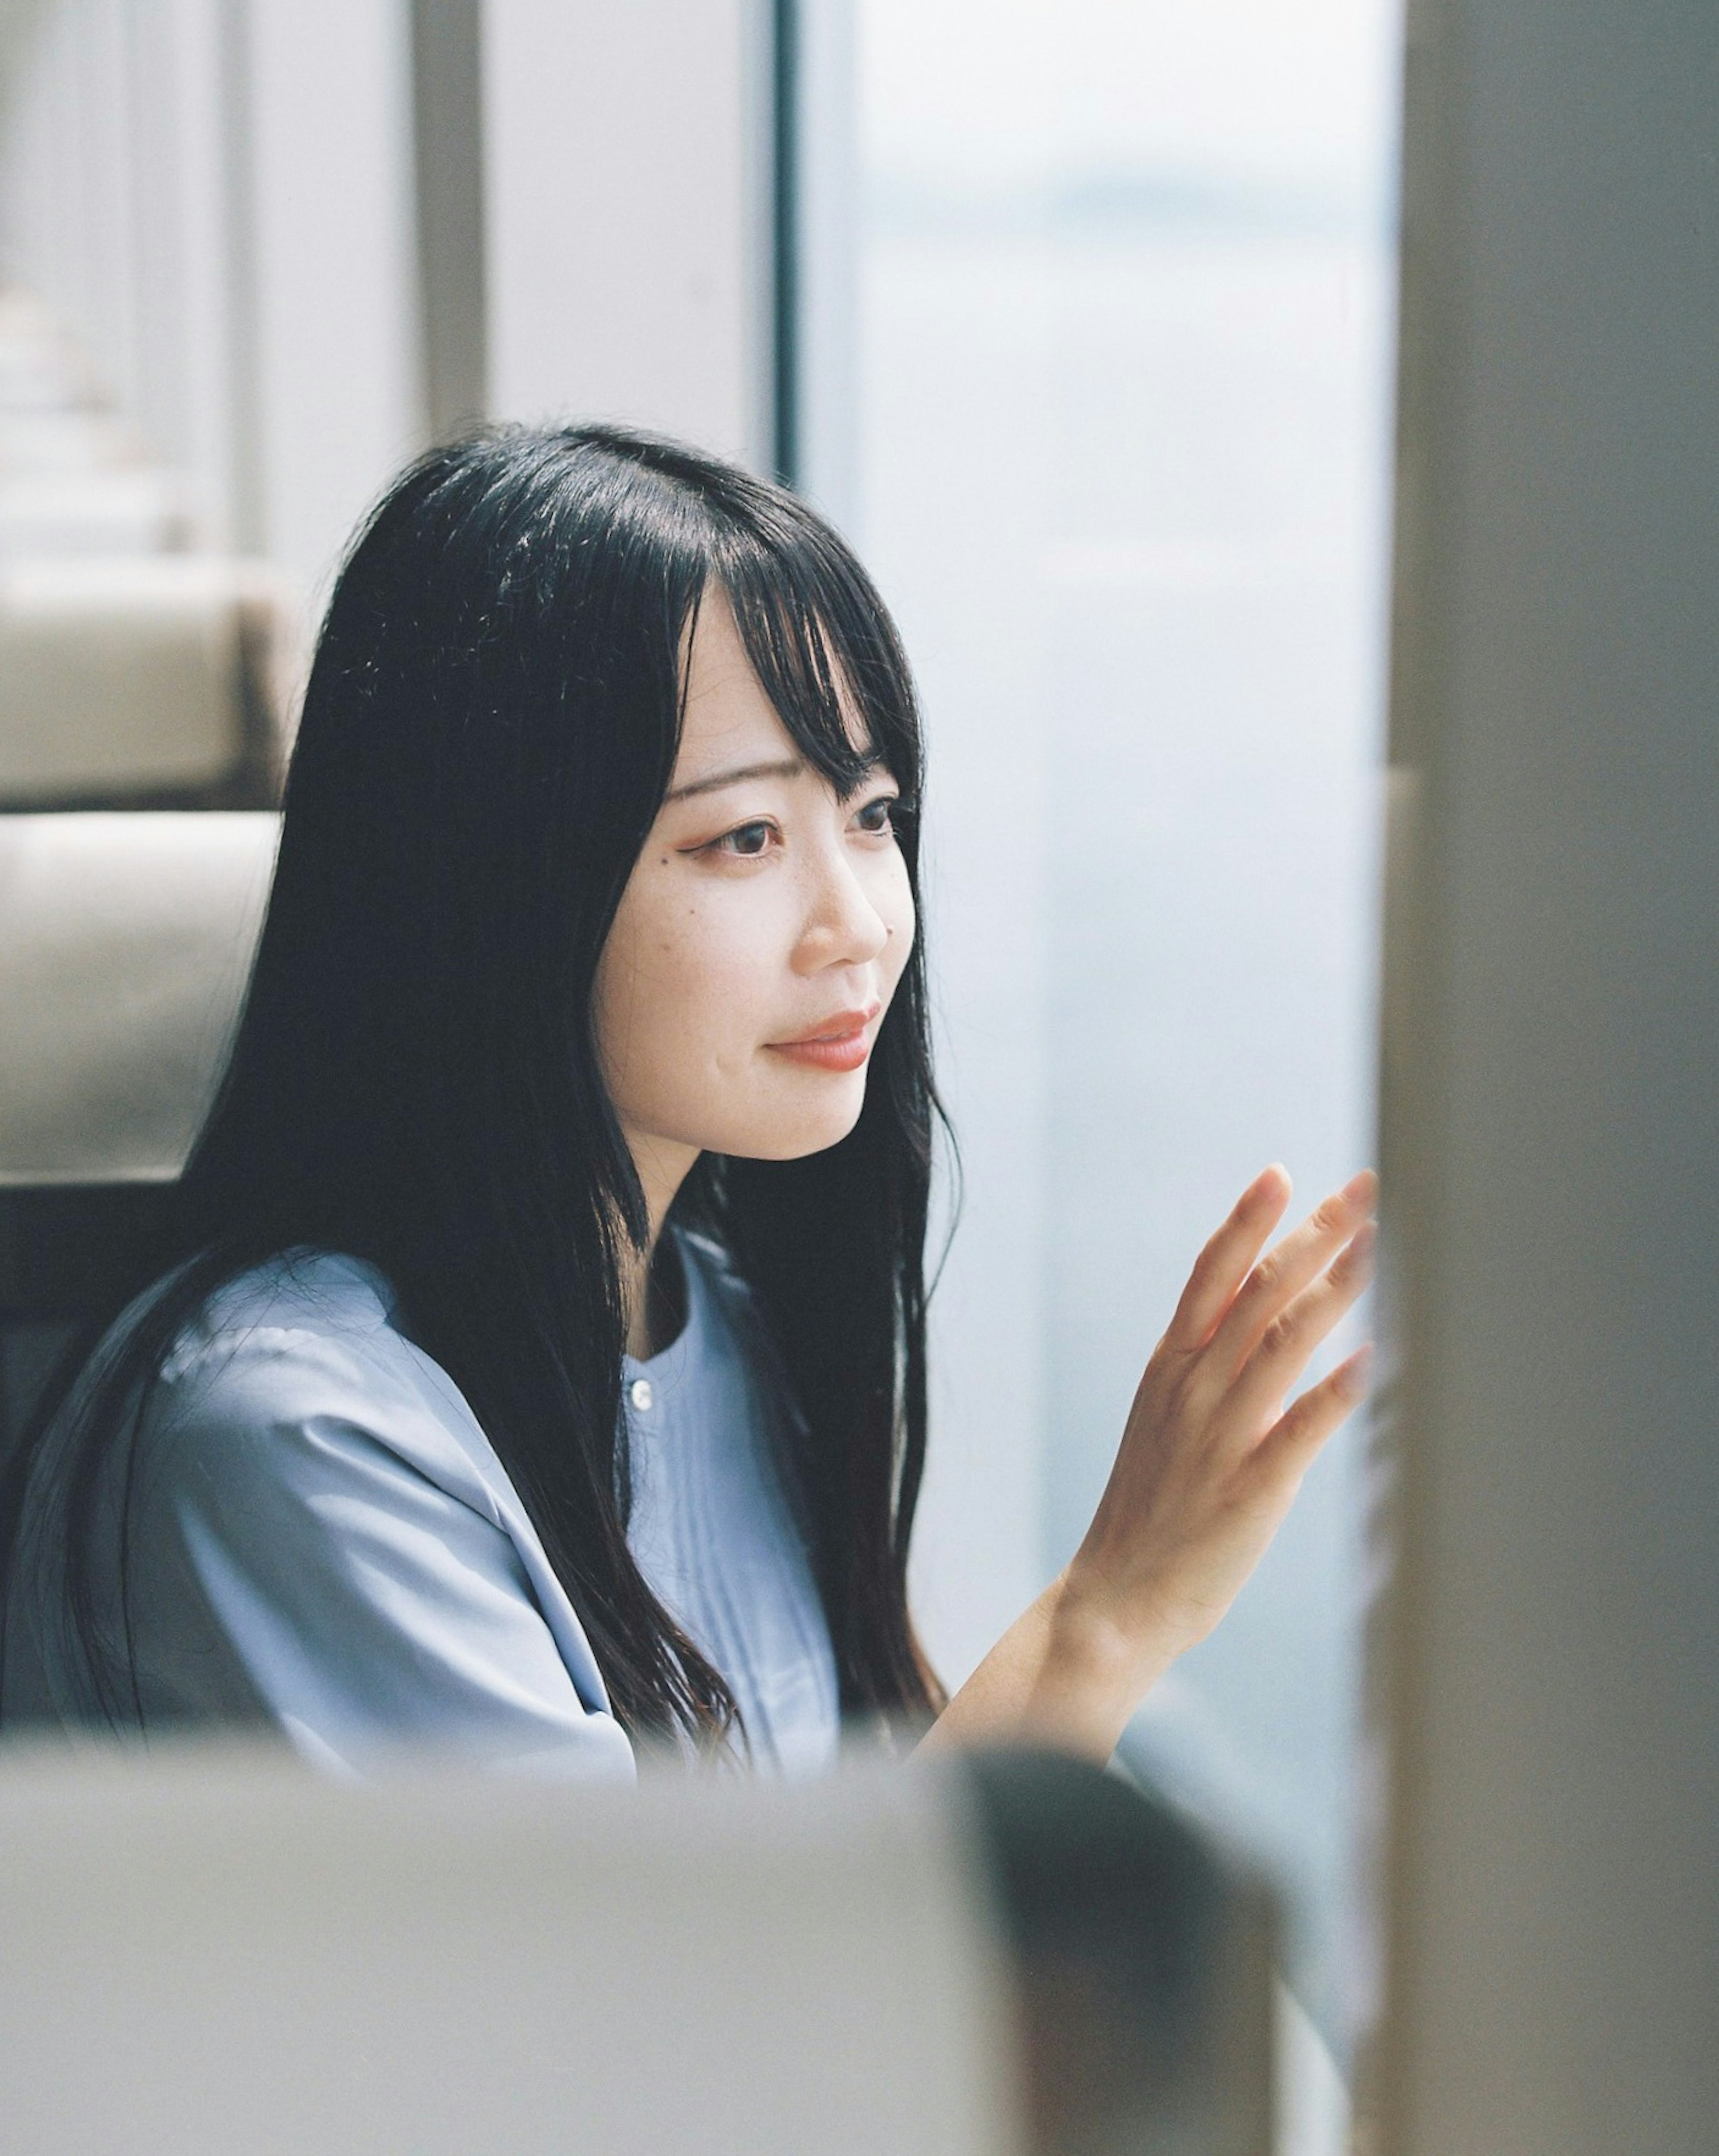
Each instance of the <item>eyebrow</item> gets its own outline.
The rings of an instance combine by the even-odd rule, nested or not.
[[[671,789],[665,798],[667,802],[674,802],[718,790],[751,779],[763,778],[793,778],[803,774],[808,767],[803,759],[796,758],[762,762],[726,768]],[[867,758],[860,778],[882,765],[883,757],[875,754]]]

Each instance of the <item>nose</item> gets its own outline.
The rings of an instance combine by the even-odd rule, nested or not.
[[[839,844],[820,851],[809,870],[805,917],[797,954],[800,968],[810,973],[834,966],[869,964],[880,954],[888,938],[888,927],[843,848]]]

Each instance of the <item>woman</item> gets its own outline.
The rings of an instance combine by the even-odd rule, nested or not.
[[[4,1707],[8,1720],[153,1731],[208,1721],[274,1727],[311,1757],[350,1767],[390,1744],[430,1744],[491,1763],[593,1775],[631,1772],[636,1741],[663,1738],[800,1773],[829,1758],[843,1713],[945,1741],[1034,1737],[1104,1755],[1154,1676],[1216,1621],[1263,1549],[1311,1457],[1362,1389],[1359,1358],[1280,1410],[1311,1352],[1365,1284],[1372,1184],[1360,1177],[1258,1264],[1289,1194],[1280,1170],[1261,1175],[1206,1250],[1139,1390],[1106,1495],[1078,1556],[947,1704],[912,1633],[905,1576],[926,1440],[924,1245],[935,1115],[915,886],[921,745],[906,665],[879,597],[836,535],[796,499],[690,450],[617,429],[499,432],[427,456],[396,485],[358,540],[331,603],[295,751],[274,892],[229,1070],[183,1180],[172,1235],[11,1472]]]

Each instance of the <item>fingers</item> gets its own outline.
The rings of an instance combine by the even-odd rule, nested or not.
[[[1325,1271],[1270,1319],[1231,1389],[1226,1405],[1238,1413],[1243,1430],[1254,1430],[1298,1381],[1312,1353],[1366,1289],[1373,1276],[1376,1229],[1369,1221],[1360,1227]]]
[[[1275,1163],[1263,1171],[1240,1196],[1228,1219],[1207,1243],[1195,1265],[1165,1337],[1167,1343],[1181,1353],[1203,1348],[1214,1333],[1288,1204],[1291,1187],[1287,1171]]]
[[[1371,1383],[1373,1351],[1370,1346],[1362,1346],[1294,1403],[1269,1432],[1257,1450],[1261,1464],[1269,1472],[1288,1471],[1299,1476],[1357,1405],[1366,1398]]]
[[[1309,1285],[1368,1217],[1377,1199],[1377,1177],[1365,1169],[1324,1200],[1291,1235],[1283,1239],[1247,1276],[1213,1337],[1213,1359],[1226,1378],[1239,1370],[1278,1315]]]

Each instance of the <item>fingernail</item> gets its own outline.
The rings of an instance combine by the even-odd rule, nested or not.
[[[1365,1396],[1370,1389],[1373,1373],[1373,1350],[1370,1345],[1361,1350],[1345,1368],[1342,1376],[1343,1391],[1352,1398],[1358,1399]]]
[[[1356,1206],[1370,1201],[1377,1189],[1377,1177],[1373,1170],[1363,1169],[1352,1177],[1343,1187],[1340,1194],[1342,1199],[1348,1205]]]
[[[1347,1257],[1352,1263],[1358,1263],[1371,1255],[1377,1241],[1378,1231],[1376,1224],[1369,1220],[1358,1229],[1347,1247]]]

